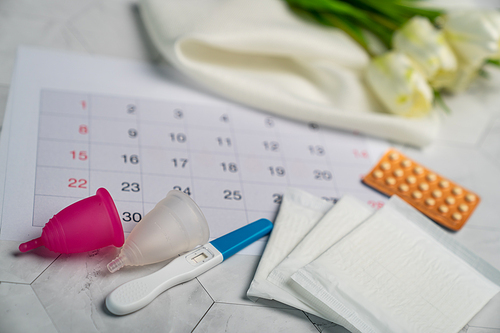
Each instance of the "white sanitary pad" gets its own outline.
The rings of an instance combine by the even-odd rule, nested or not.
[[[283,297],[288,297],[287,293],[266,280],[269,274],[291,251],[309,231],[320,219],[328,211],[333,207],[331,203],[314,196],[306,192],[292,188],[288,188],[283,197],[279,213],[274,223],[274,227],[263,254],[253,280],[247,294],[249,298],[254,300],[258,298],[273,299],[276,294],[283,294]]]
[[[451,238],[439,227],[395,195],[385,206],[332,246],[316,259],[292,275],[292,286],[309,304],[325,318],[335,320],[339,314],[360,332],[410,332],[443,333],[460,331],[470,320],[500,289],[500,273]]]
[[[292,274],[315,259],[331,246],[343,237],[374,212],[369,207],[351,196],[346,195],[336,203],[334,207],[325,214],[321,219],[292,251],[269,275],[267,280],[271,282],[287,293],[289,297],[284,297],[282,292],[272,294],[274,299],[307,312],[321,316],[323,315],[307,305],[303,303],[304,299],[289,285]],[[347,328],[352,332],[356,332],[355,328],[351,327],[350,323],[340,316],[332,319],[331,315],[328,319]]]

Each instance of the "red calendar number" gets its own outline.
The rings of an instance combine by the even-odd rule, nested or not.
[[[73,160],[80,159],[78,160],[84,161],[88,159],[88,156],[86,151],[78,151],[80,152],[75,151],[71,151],[70,153],[72,157]]]
[[[82,179],[77,180],[76,178],[70,178],[69,181],[68,187],[73,188],[79,188],[86,189],[87,181],[88,180]]]
[[[80,125],[79,128],[79,133],[84,135],[88,133],[88,129],[87,125]]]
[[[353,153],[356,158],[369,158],[368,152],[365,150],[363,150],[353,149]]]
[[[384,206],[384,202],[380,201],[369,200],[368,203],[371,206],[376,209],[379,209],[383,207]]]

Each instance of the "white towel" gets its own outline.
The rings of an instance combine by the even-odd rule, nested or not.
[[[437,113],[433,112],[424,118],[411,119],[384,113],[363,82],[363,73],[369,59],[364,50],[342,31],[306,22],[295,16],[282,0],[142,0],[141,5],[141,14],[148,32],[157,48],[176,68],[220,95],[247,105],[285,117],[332,127],[357,131],[372,135],[418,146],[430,144],[437,135],[439,124]]]

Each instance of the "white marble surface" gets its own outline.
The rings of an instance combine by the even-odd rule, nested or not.
[[[0,247],[0,332],[128,332],[132,331],[169,332],[311,332],[339,333],[347,331],[341,327],[276,302],[251,302],[244,296],[258,263],[259,257],[238,255],[196,279],[165,292],[144,309],[129,316],[117,317],[110,314],[103,305],[105,296],[121,283],[157,270],[163,263],[140,268],[128,268],[112,275],[106,272],[105,265],[116,254],[116,250],[109,248],[84,254],[59,256],[42,249],[23,255],[16,252],[18,243],[2,241]],[[500,270],[500,204],[500,88],[500,72],[493,72],[493,79],[479,81],[464,95],[448,99],[448,104],[454,111],[449,115],[443,115],[443,126],[436,144],[421,150],[395,144],[407,154],[421,163],[479,193],[483,201],[466,226],[460,231],[451,235]],[[0,5],[0,120],[3,116],[17,48],[21,44],[155,62],[162,61],[145,34],[134,0],[1,0]],[[496,296],[462,331],[470,333],[500,333],[500,296]],[[484,6],[500,6],[500,1],[479,1]]]

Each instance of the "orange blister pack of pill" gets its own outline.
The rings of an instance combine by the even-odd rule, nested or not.
[[[394,149],[390,149],[370,172],[363,178],[363,182],[369,186],[387,195],[397,195],[427,216],[442,225],[452,230],[457,230],[461,229],[480,202],[480,197],[476,194],[453,182],[441,176],[408,158]]]

